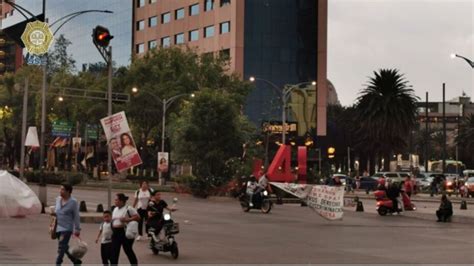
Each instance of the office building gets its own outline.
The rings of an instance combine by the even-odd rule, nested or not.
[[[327,0],[179,0],[134,0],[133,39],[134,54],[139,56],[156,47],[165,48],[172,45],[183,45],[196,48],[201,53],[219,53],[230,57],[230,69],[245,79],[257,76],[256,87],[249,96],[245,108],[245,113],[255,125],[260,125],[265,121],[272,120],[281,114],[281,106],[269,108],[278,95],[274,87],[281,88],[286,84],[295,84],[305,82],[317,81],[318,98],[317,107],[318,135],[326,135],[326,112],[327,90],[326,64],[327,34]],[[270,85],[260,79],[271,81],[275,86]],[[293,119],[290,115],[289,122]]]

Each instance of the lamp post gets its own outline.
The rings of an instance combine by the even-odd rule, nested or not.
[[[286,143],[286,112],[287,102],[289,98],[291,91],[298,88],[303,85],[307,85],[310,84],[314,86],[316,85],[316,81],[308,82],[303,82],[296,84],[292,85],[288,84],[283,87],[283,89],[280,89],[277,85],[272,82],[268,80],[251,76],[248,80],[252,82],[258,81],[262,81],[268,84],[279,93],[282,101],[282,144],[285,145]]]
[[[151,96],[156,100],[162,104],[162,130],[161,143],[161,147],[160,152],[164,152],[165,139],[166,121],[166,112],[170,105],[178,99],[182,97],[191,96],[189,97],[193,97],[196,95],[192,94],[187,94],[185,93],[176,95],[171,97],[167,99],[166,98],[162,99],[156,95],[150,92],[145,90],[144,92]],[[162,173],[160,170],[158,174],[159,176],[159,184],[161,185],[164,183],[162,179]],[[138,88],[135,87],[131,89],[133,93],[138,93]]]
[[[453,53],[450,55],[452,59],[453,59],[457,57],[462,59],[466,61],[471,67],[472,68],[474,68],[474,62],[471,60],[463,56]]]

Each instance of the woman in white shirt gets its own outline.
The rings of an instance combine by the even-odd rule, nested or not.
[[[136,208],[138,213],[140,217],[140,219],[138,223],[138,230],[139,236],[137,236],[136,240],[139,241],[143,235],[143,224],[145,223],[146,234],[148,231],[148,226],[146,223],[146,221],[148,217],[147,212],[148,204],[150,200],[151,194],[153,191],[149,186],[149,185],[148,181],[144,180],[141,183],[140,187],[135,193],[135,199],[133,205],[134,208]]]
[[[117,265],[118,263],[120,252],[120,248],[123,246],[124,251],[128,258],[131,265],[137,265],[138,263],[137,258],[132,248],[134,239],[128,239],[126,236],[126,231],[125,227],[128,222],[135,221],[139,221],[139,216],[136,211],[132,208],[126,205],[126,202],[129,198],[122,193],[117,193],[115,199],[115,207],[112,214],[112,232],[113,230],[112,240],[111,265]]]

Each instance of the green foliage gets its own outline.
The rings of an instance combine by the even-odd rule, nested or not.
[[[58,73],[72,73],[75,69],[75,61],[72,57],[67,51],[68,46],[72,44],[69,40],[65,38],[62,33],[58,38],[55,39],[54,48],[52,52],[48,54],[48,75],[51,76],[58,75]]]
[[[80,172],[45,172],[41,173],[40,171],[34,171],[32,172],[25,172],[25,176],[28,182],[39,183],[42,177],[44,177],[47,184],[54,184],[58,185],[64,183],[68,183],[74,186],[79,184],[85,180],[87,180],[88,175]]]
[[[250,135],[244,130],[249,128],[248,123],[240,115],[236,105],[230,96],[228,92],[208,89],[203,89],[184,109],[172,128],[174,132],[172,141],[177,160],[188,161],[193,165],[193,171],[197,178],[192,184],[191,188],[197,191],[202,190],[203,196],[211,189],[220,186],[224,184],[232,178],[238,165],[236,163],[242,155],[242,144],[248,142],[244,137]]]
[[[357,113],[357,122],[359,123],[358,142],[358,148],[368,153],[385,155],[385,167],[387,170],[390,160],[389,156],[391,152],[400,152],[407,144],[406,137],[415,125],[416,121],[416,103],[418,99],[414,94],[413,90],[404,77],[397,69],[382,69],[378,72],[374,72],[374,77],[370,78],[366,88],[362,90],[361,94],[358,98],[356,107]]]
[[[460,153],[462,160],[466,165],[468,169],[474,169],[474,158],[473,154],[474,148],[474,114],[470,114],[470,115],[462,119],[459,129],[458,134],[455,141],[460,148]]]

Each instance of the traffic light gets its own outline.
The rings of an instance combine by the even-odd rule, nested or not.
[[[328,155],[328,158],[334,158],[335,156],[335,148],[333,147],[329,147],[327,151]]]
[[[108,46],[110,41],[113,37],[110,33],[108,29],[102,26],[99,25],[94,28],[92,36],[93,37],[93,41],[96,46],[106,47]]]

